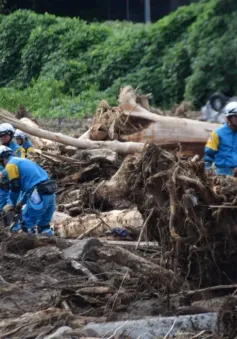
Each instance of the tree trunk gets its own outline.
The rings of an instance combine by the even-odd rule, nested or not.
[[[177,143],[181,143],[183,146],[183,151],[185,152],[186,147],[190,148],[189,145],[193,143],[198,146],[198,150],[194,149],[191,154],[200,153],[200,151],[206,142],[212,130],[213,130],[221,126],[218,124],[214,124],[207,122],[202,122],[194,120],[184,119],[172,117],[166,117],[154,114],[137,104],[133,98],[125,93],[121,100],[121,106],[123,109],[125,114],[135,117],[143,118],[151,122],[149,126],[136,134],[122,136],[122,139],[128,142],[120,142],[116,140],[112,141],[92,141],[86,138],[87,134],[85,135],[85,139],[76,139],[59,133],[55,133],[26,125],[11,117],[8,111],[0,110],[0,117],[3,121],[11,123],[16,127],[31,135],[50,140],[67,145],[74,146],[81,149],[96,148],[108,148],[116,152],[124,154],[133,153],[142,151],[145,142],[151,142],[168,147],[168,148],[176,146],[177,148]]]
[[[124,135],[120,137],[125,141],[135,141],[137,142],[146,141],[160,145],[170,145],[180,143],[185,145],[186,143],[205,144],[211,132],[222,125],[195,120],[172,117],[162,116],[152,113],[136,103],[136,99],[133,88],[132,90],[129,86],[124,88],[120,95],[120,105],[123,109],[124,114],[131,116],[148,120],[152,123],[148,127],[137,133],[130,135]]]
[[[31,135],[36,136],[59,143],[67,145],[74,146],[81,149],[96,148],[108,148],[116,152],[124,154],[133,153],[142,151],[144,145],[143,143],[127,142],[125,143],[117,141],[108,141],[100,142],[102,141],[81,140],[61,134],[62,133],[55,133],[45,130],[26,125],[22,123],[16,119],[11,118],[11,112],[10,117],[7,111],[0,109],[0,117],[2,121],[7,122],[13,124],[17,128]]]
[[[41,149],[46,148],[55,148],[55,143],[49,140],[37,137],[38,136],[32,136],[32,134],[30,138],[33,143],[35,148]],[[35,122],[30,119],[26,117],[19,119],[20,122],[29,126],[35,128],[39,129],[40,128]]]
[[[74,238],[86,236],[99,236],[104,234],[108,230],[118,227],[132,232],[139,233],[140,229],[143,224],[143,219],[141,215],[136,208],[129,210],[114,210],[109,212],[105,212],[96,214],[88,214],[84,216],[80,217],[72,218],[65,222],[61,223],[55,223],[54,227],[56,234],[62,237],[67,237]]]

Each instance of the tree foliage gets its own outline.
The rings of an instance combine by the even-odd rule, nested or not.
[[[78,116],[93,112],[100,99],[104,98],[109,99],[111,103],[116,103],[116,98],[120,87],[129,84],[139,87],[142,92],[153,92],[153,104],[168,107],[184,99],[193,101],[197,106],[203,104],[209,95],[217,90],[229,95],[237,94],[237,77],[237,23],[236,19],[237,5],[236,0],[202,0],[197,3],[182,7],[152,25],[136,24],[121,22],[93,23],[89,24],[77,18],[60,18],[49,14],[37,15],[30,11],[17,11],[7,16],[0,15],[0,105],[14,111],[19,104],[24,104],[38,116],[51,116],[55,117],[70,115]]]

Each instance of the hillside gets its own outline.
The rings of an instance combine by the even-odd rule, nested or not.
[[[123,85],[139,86],[141,92],[153,92],[153,105],[167,108],[183,99],[192,101],[197,106],[204,103],[208,95],[218,90],[230,96],[237,93],[236,41],[237,37],[237,2],[233,0],[204,0],[181,8],[156,23],[148,25],[119,22],[93,23],[89,24],[77,18],[60,18],[48,14],[38,15],[30,11],[17,11],[7,16],[0,16],[0,106],[14,112],[20,104],[26,105],[37,117],[80,116],[93,113],[98,102],[103,98],[108,99],[111,104],[115,104],[119,89]]]

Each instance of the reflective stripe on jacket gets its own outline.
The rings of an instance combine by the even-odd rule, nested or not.
[[[32,157],[34,154],[34,148],[32,142],[29,140],[27,140],[23,145],[23,147],[25,151],[25,156],[28,158]]]
[[[25,158],[25,152],[24,148],[20,146],[12,140],[9,144],[8,147],[12,150],[13,154],[13,156],[21,158]]]
[[[215,163],[216,167],[223,168],[233,168],[237,167],[237,131],[232,130],[227,123],[226,123],[215,131],[213,131],[205,147],[205,155],[204,160],[207,167],[212,165],[212,163]]]

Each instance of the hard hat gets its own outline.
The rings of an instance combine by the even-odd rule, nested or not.
[[[231,102],[227,104],[225,108],[225,113],[226,117],[228,117],[232,116],[237,115],[237,102]]]
[[[24,140],[27,139],[27,135],[22,131],[18,129],[15,131],[14,137],[16,138],[20,138]]]
[[[12,151],[9,147],[2,145],[0,147],[0,159],[7,158],[12,155]]]
[[[0,124],[0,136],[8,135],[8,134],[12,136],[13,136],[13,135],[15,131],[14,127],[11,124],[7,123],[2,123],[4,124]]]

